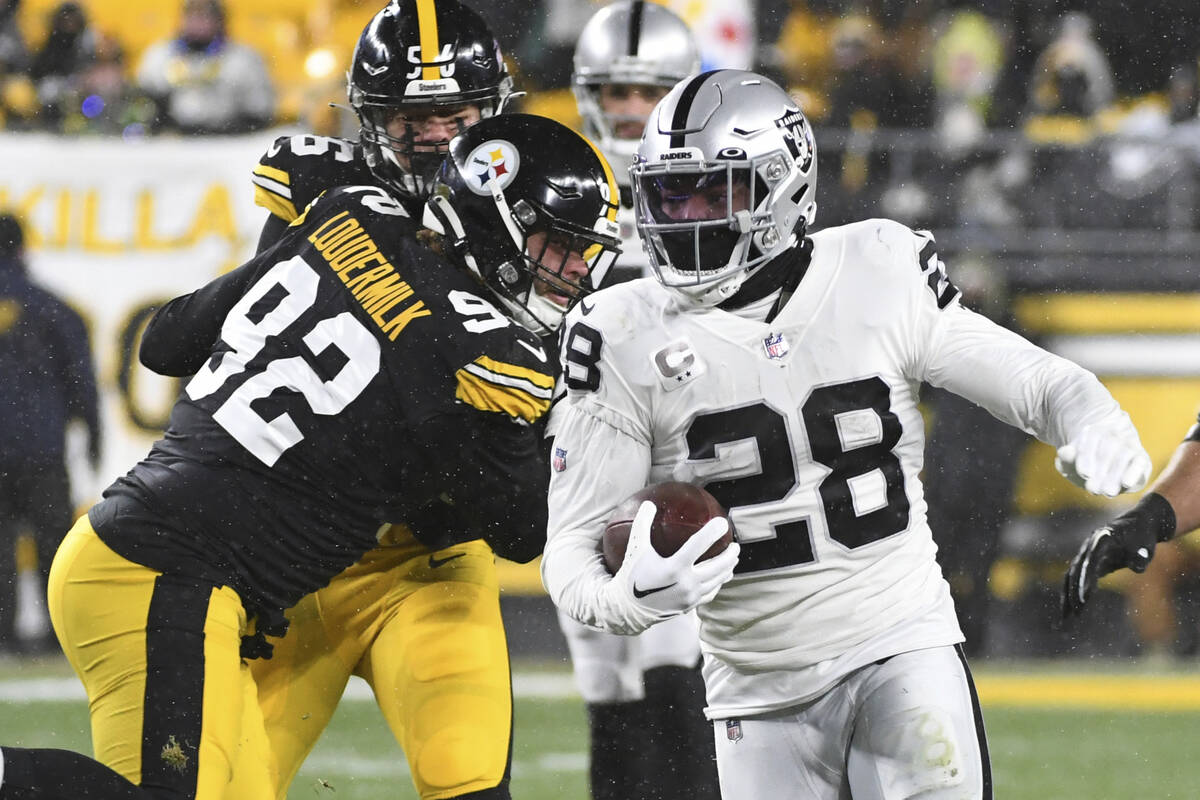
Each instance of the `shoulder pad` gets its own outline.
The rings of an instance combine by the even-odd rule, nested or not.
[[[536,423],[549,409],[555,384],[557,362],[536,335],[513,321],[509,326],[498,329],[476,342],[483,351],[458,370],[456,395],[459,400],[480,410],[501,413],[525,423]]]
[[[939,308],[944,308],[959,296],[959,290],[948,280],[944,265],[938,256],[934,236],[927,230],[913,230],[898,222],[888,219],[876,218],[827,229],[813,235],[813,239],[832,243],[840,239],[847,254],[855,263],[861,263],[866,268],[897,276],[899,280],[918,279],[925,284]]]
[[[345,184],[375,183],[358,146],[344,139],[306,134],[279,137],[269,147],[253,170],[251,179],[255,187],[255,202],[289,223],[324,190]]]

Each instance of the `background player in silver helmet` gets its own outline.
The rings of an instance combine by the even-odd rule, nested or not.
[[[657,278],[617,285],[586,298],[565,321],[563,352],[567,394],[551,411],[559,469],[552,473],[543,578],[554,601],[579,621],[619,633],[635,633],[698,606],[709,717],[713,720],[722,797],[830,800],[977,800],[993,796],[979,703],[958,644],[963,639],[926,519],[920,480],[925,432],[916,394],[922,381],[956,392],[1056,447],[1062,473],[1094,493],[1110,496],[1144,485],[1151,464],[1127,415],[1093,375],[961,306],[929,235],[880,218],[808,233],[816,207],[817,158],[808,120],[784,90],[755,73],[721,69],[684,80],[655,108],[633,170],[635,205]],[[653,503],[639,511],[622,568],[610,577],[596,548],[610,510],[648,482],[682,480],[705,486],[730,512],[736,540],[723,554],[699,563],[658,555],[648,543]],[[726,532],[720,518],[696,534],[695,554]]]
[[[679,81],[699,71],[700,57],[695,38],[686,24],[670,10],[658,3],[641,0],[618,0],[598,10],[582,28],[573,57],[572,87],[585,134],[593,140],[611,163],[623,193],[619,218],[625,243],[613,280],[618,281],[652,274],[635,230],[628,171],[648,118],[656,103]]]
[[[352,673],[372,684],[384,717],[409,760],[410,772],[422,798],[507,797],[512,708],[509,658],[499,608],[495,555],[483,541],[472,541],[438,553],[415,539],[409,525],[395,524],[380,533],[380,546],[289,611],[290,634],[276,645],[273,658],[252,661],[275,767],[277,796],[281,799],[333,713]],[[452,137],[474,123],[500,112],[511,92],[511,81],[495,38],[478,13],[455,0],[396,0],[381,10],[362,31],[348,75],[350,103],[362,124],[359,142],[307,135],[278,138],[254,169],[255,200],[271,212],[259,241],[260,251],[271,245],[315,197],[342,184],[375,184],[396,195],[415,222],[422,219],[425,200]],[[554,323],[554,308],[536,295],[531,302]],[[506,310],[511,316],[532,313],[518,306]]]
[[[571,654],[576,683],[587,706],[589,729],[589,782],[594,800],[716,797],[716,778],[711,730],[703,715],[704,687],[700,671],[699,623],[694,613],[684,614],[634,637],[621,636],[585,626],[559,611],[559,620]],[[614,282],[652,274],[635,228],[628,172],[651,110],[678,81],[699,71],[699,55],[690,29],[671,10],[652,2],[619,0],[596,11],[581,31],[574,55],[573,89],[585,132],[612,163],[621,191],[620,223],[623,247],[615,269]]]

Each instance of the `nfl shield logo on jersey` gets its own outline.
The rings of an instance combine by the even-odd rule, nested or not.
[[[740,741],[743,737],[741,722],[737,719],[726,719],[726,731],[728,740],[732,742]]]
[[[782,333],[776,334],[769,334],[763,341],[764,348],[768,357],[772,359],[778,359],[782,358],[788,353],[789,349],[788,344]]]
[[[552,468],[557,472],[561,472],[565,470],[567,465],[566,458],[567,454],[567,450],[556,446],[552,458]]]

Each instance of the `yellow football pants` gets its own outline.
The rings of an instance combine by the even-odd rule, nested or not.
[[[194,797],[198,800],[241,800],[271,797],[266,735],[250,670],[238,655],[242,636],[246,633],[246,615],[238,595],[227,587],[217,588],[184,577],[164,575],[125,559],[107,547],[84,516],[78,520],[57,551],[49,576],[48,603],[52,622],[64,651],[88,693],[95,758],[137,784],[158,789],[166,796]]]
[[[509,769],[512,718],[511,679],[506,641],[500,615],[494,553],[481,540],[430,553],[401,526],[394,526],[382,545],[288,612],[290,624],[287,636],[275,643],[274,657],[251,662],[274,761],[275,797],[285,800],[290,783],[332,716],[351,674],[360,676],[372,687],[381,711],[408,760],[414,783],[422,800],[441,800],[497,786]]]

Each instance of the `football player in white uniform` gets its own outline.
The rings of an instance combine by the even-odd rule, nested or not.
[[[682,614],[635,637],[621,636],[588,627],[559,612],[560,623],[570,651],[577,686],[587,706],[589,729],[589,781],[593,800],[693,798],[697,800],[716,796],[714,756],[711,734],[703,714],[704,688],[700,670],[699,623],[695,612]],[[614,283],[653,274],[636,232],[628,170],[651,110],[679,80],[699,72],[699,52],[687,24],[663,6],[638,0],[618,0],[594,13],[582,30],[574,54],[573,88],[585,132],[612,164],[622,197],[618,214],[623,249],[612,272]],[[647,729],[656,731],[652,738],[642,735]]]
[[[562,347],[567,395],[551,411],[555,438],[543,580],[557,605],[582,623],[630,635],[698,606],[709,718],[713,720],[722,796],[854,800],[992,798],[990,772],[979,704],[958,643],[963,640],[926,518],[921,482],[924,435],[917,394],[922,381],[954,391],[1058,448],[1059,470],[1092,492],[1110,496],[1144,485],[1151,465],[1128,416],[1092,374],[961,306],[929,235],[880,218],[807,234],[815,209],[816,154],[808,121],[786,91],[755,73],[722,69],[682,81],[655,107],[631,173],[639,227],[658,277],[612,286],[585,299],[568,315]],[[653,505],[646,502],[635,520],[625,561],[614,577],[605,570],[598,546],[606,518],[619,502],[649,483],[666,479],[701,484],[729,509],[737,541],[714,559],[692,562],[727,529],[723,518],[711,521],[674,555],[663,559],[648,544]]]
[[[642,0],[617,0],[596,12],[582,29],[573,57],[572,87],[584,132],[598,147],[612,166],[622,194],[618,217],[623,239],[623,251],[610,279],[615,282],[653,274],[635,228],[629,169],[651,110],[677,82],[700,71],[700,55],[694,36],[684,21],[662,5]]]

